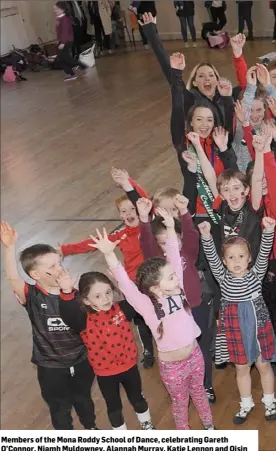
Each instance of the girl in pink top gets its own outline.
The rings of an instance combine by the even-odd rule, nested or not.
[[[170,213],[163,209],[157,209],[156,213],[162,216],[168,232],[168,238],[166,246],[166,255],[167,259],[159,257],[150,259],[139,266],[136,280],[137,286],[130,279],[115,255],[114,250],[117,244],[109,241],[105,229],[102,236],[97,229],[97,237],[91,237],[95,243],[93,246],[100,250],[104,255],[109,268],[112,272],[127,300],[145,320],[151,330],[157,344],[161,378],[171,397],[174,421],[178,430],[189,430],[188,419],[189,394],[197,410],[205,429],[214,429],[212,415],[203,383],[204,375],[204,364],[203,357],[196,339],[201,333],[199,328],[195,322],[186,299],[183,283],[183,273],[177,237],[174,227],[174,220]]]

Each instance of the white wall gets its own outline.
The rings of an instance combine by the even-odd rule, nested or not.
[[[1,54],[6,50],[11,48],[12,44],[19,47],[26,47],[32,43],[36,43],[39,35],[45,43],[55,39],[55,19],[53,11],[54,0],[36,0],[22,1],[1,1],[1,9],[17,7],[18,14],[12,18],[1,18]],[[163,39],[175,39],[181,37],[180,30],[179,21],[175,14],[172,0],[157,0],[156,2],[158,13],[158,29],[160,34]],[[253,8],[254,33],[256,37],[263,37],[272,36],[272,31],[274,23],[274,17],[273,13],[268,6],[268,0],[255,0]],[[237,33],[237,6],[235,1],[227,0],[228,7],[226,12],[228,21],[227,28],[231,34]],[[196,9],[195,22],[198,35],[200,37],[201,26],[202,22],[208,21],[208,15],[203,0],[196,0]],[[126,16],[129,17],[127,9],[131,0],[121,0],[121,6],[126,12]],[[137,39],[139,39],[139,33],[137,33]]]

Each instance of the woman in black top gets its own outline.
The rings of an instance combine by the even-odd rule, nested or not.
[[[176,13],[179,18],[181,26],[181,30],[185,47],[188,47],[187,26],[189,27],[189,28],[193,43],[193,47],[196,47],[196,32],[194,24],[194,1],[174,1],[174,5],[176,12]]]

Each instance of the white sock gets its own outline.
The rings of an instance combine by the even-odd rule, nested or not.
[[[248,411],[255,406],[253,405],[255,405],[253,400],[252,395],[249,397],[245,398],[241,397],[241,404],[240,402],[241,407]]]
[[[149,422],[151,421],[151,418],[149,409],[143,413],[137,413],[136,411],[136,414],[140,423]]]
[[[115,428],[116,427],[111,428],[114,430],[127,430],[126,424],[124,422],[124,424],[120,426]]]
[[[270,394],[263,394],[262,402],[263,402],[266,407],[269,407],[275,402],[274,393]]]

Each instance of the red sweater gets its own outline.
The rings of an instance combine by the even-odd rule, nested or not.
[[[68,294],[60,293],[60,301],[59,308],[61,317],[66,324],[74,330],[79,333],[87,349],[89,362],[94,371],[97,376],[110,376],[122,373],[136,365],[138,353],[130,323],[136,313],[135,311],[125,300],[114,304],[109,311],[102,311],[90,313],[85,313],[81,309],[77,291]]]
[[[127,273],[131,280],[135,281],[136,274],[138,266],[144,261],[139,241],[140,227],[131,227],[124,225],[123,227],[108,235],[109,240],[113,242],[120,240],[118,246],[122,253],[124,258],[123,264]],[[65,244],[61,246],[62,252],[64,256],[93,252],[97,250],[88,245],[94,242],[90,238],[80,242],[72,244]],[[148,197],[144,190],[131,179],[130,180],[132,185],[142,197]]]
[[[74,40],[73,30],[72,21],[71,17],[65,15],[58,18],[57,17],[56,24],[56,30],[58,44],[59,43],[65,44],[69,42],[73,42]]]
[[[276,178],[276,162],[273,153],[269,152],[264,154],[264,169],[267,182],[267,186],[268,192],[263,198],[264,204],[264,216],[267,216],[276,219],[276,182],[275,184]],[[276,234],[274,237],[274,242],[272,252],[270,256],[271,259],[276,259]]]

